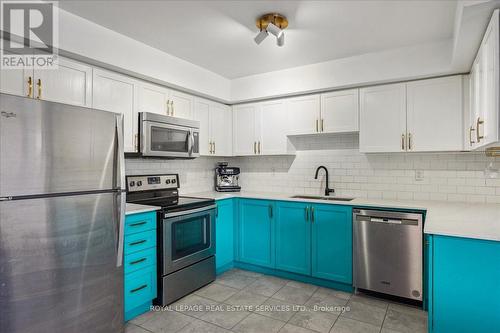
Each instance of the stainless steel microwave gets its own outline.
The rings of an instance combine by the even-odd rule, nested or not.
[[[194,158],[199,157],[199,133],[200,123],[197,121],[179,118],[146,112],[140,112],[139,117],[140,147],[141,156],[150,157],[179,158]]]

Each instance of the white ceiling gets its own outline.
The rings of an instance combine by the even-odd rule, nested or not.
[[[400,1],[60,1],[59,6],[68,11],[175,56],[212,71],[230,79],[362,54],[412,45],[430,43],[452,38],[457,1]],[[256,45],[253,40],[258,31],[254,22],[258,16],[268,12],[279,12],[289,18],[289,28],[285,30],[286,42],[283,48],[276,47],[274,38],[268,38],[260,45]]]

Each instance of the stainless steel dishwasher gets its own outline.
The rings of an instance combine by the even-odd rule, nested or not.
[[[423,217],[420,213],[401,212],[382,210],[368,210],[354,208],[353,213],[353,227],[354,287],[415,300],[422,301],[423,277],[422,231]]]

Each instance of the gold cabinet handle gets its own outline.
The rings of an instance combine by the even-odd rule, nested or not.
[[[321,119],[321,132],[324,132],[324,119]]]
[[[316,119],[316,132],[319,132],[319,121],[320,120]]]
[[[314,223],[315,219],[314,207],[312,205],[311,207],[311,223]]]
[[[213,153],[212,152],[212,144],[210,140],[209,142],[209,154]]]
[[[408,133],[408,150],[412,150],[412,134],[410,133]]]
[[[480,125],[483,125],[485,121],[480,119],[482,118],[478,117],[476,123],[476,135],[477,143],[480,143],[480,140],[484,138],[484,135],[480,135]]]
[[[308,221],[309,219],[309,206],[306,206],[305,209],[305,220]]]
[[[138,150],[139,147],[138,146],[138,134],[135,134],[134,139],[134,147],[137,152],[138,152],[139,148]]]
[[[258,143],[258,154],[261,154],[261,144],[259,140]]]
[[[166,115],[169,116],[170,111],[170,107],[169,100],[167,100],[166,105]]]
[[[405,134],[402,134],[401,139],[401,149],[404,150],[405,150]]]
[[[171,104],[171,115],[174,116],[175,112],[174,102],[172,99]]]
[[[469,143],[471,147],[474,143],[475,143],[473,135],[473,133],[475,130],[476,129],[472,126],[470,126],[469,131]]]
[[[216,152],[216,144],[214,140],[213,145],[213,154],[217,153]]]
[[[28,92],[27,97],[32,97],[33,89],[33,83],[32,78],[30,75],[27,82],[28,84]]]
[[[257,154],[256,145],[258,143],[254,142],[254,154]]]
[[[37,99],[40,99],[42,94],[42,84],[41,79],[38,79],[37,83],[38,89],[38,94]]]

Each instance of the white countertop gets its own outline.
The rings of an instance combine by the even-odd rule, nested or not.
[[[128,215],[142,213],[154,211],[161,209],[161,207],[145,205],[135,204],[131,203],[127,203],[126,206],[126,215]]]
[[[203,193],[188,194],[188,196],[193,196],[218,199],[219,200],[236,197],[243,198],[295,201],[302,202],[310,202],[326,204],[388,208],[401,209],[409,209],[426,211],[426,218],[424,228],[424,233],[451,236],[471,238],[478,239],[500,241],[500,204],[494,204],[466,203],[452,202],[428,201],[392,200],[357,198],[351,201],[331,201],[312,199],[291,198],[291,195],[286,194],[259,192],[230,192],[226,193],[214,192],[201,192]]]

